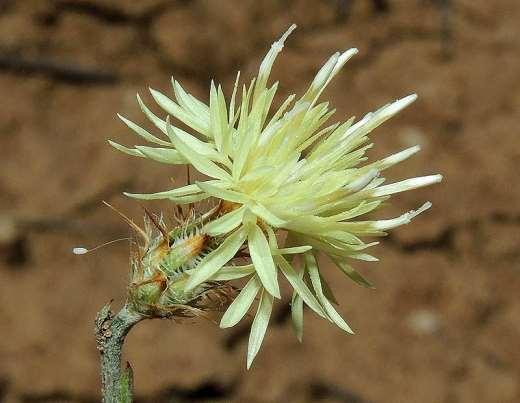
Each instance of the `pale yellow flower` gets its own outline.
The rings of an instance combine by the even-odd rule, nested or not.
[[[189,164],[210,179],[154,194],[127,194],[140,199],[167,199],[179,204],[193,203],[211,197],[225,201],[228,208],[216,219],[205,224],[201,232],[222,240],[190,273],[184,289],[188,291],[210,280],[228,280],[249,275],[249,280],[222,318],[221,327],[232,326],[242,319],[258,294],[261,300],[252,326],[248,355],[248,367],[257,353],[266,330],[274,298],[280,298],[278,271],[282,272],[294,289],[292,304],[293,320],[297,334],[301,340],[304,303],[319,315],[335,323],[347,332],[353,332],[330,302],[332,298],[316,260],[316,252],[320,251],[331,258],[344,273],[358,283],[367,286],[371,285],[349,265],[348,259],[377,260],[363,251],[376,243],[365,243],[364,236],[384,236],[388,230],[407,223],[413,218],[430,207],[429,201],[415,211],[408,212],[396,218],[381,220],[361,220],[360,217],[375,210],[393,194],[439,182],[442,175],[423,176],[386,185],[381,172],[420,151],[417,145],[375,162],[367,163],[365,153],[372,145],[369,141],[369,133],[415,100],[414,94],[388,104],[356,121],[352,118],[343,123],[325,124],[334,115],[328,103],[319,101],[321,93],[348,60],[358,52],[356,48],[332,55],[319,71],[303,96],[290,95],[274,113],[270,110],[279,83],[268,84],[271,68],[285,41],[295,27],[294,24],[271,48],[261,63],[258,76],[239,91],[239,73],[228,103],[221,87],[211,83],[208,106],[185,91],[177,81],[171,80],[176,101],[151,88],[152,97],[168,116],[163,120],[148,109],[138,95],[138,101],[144,113],[164,136],[160,138],[121,116],[122,120],[138,135],[154,145],[129,148],[110,142],[116,148],[128,154],[170,164]],[[235,269],[227,265],[245,243],[248,247],[253,265]],[[292,265],[294,255],[302,255],[302,268],[298,273]],[[179,120],[191,129],[189,133],[171,124],[170,117]],[[279,246],[281,232],[286,234],[285,246]]]

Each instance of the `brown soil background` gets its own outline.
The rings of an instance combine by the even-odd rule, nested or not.
[[[210,323],[144,322],[133,330],[126,343],[126,356],[135,369],[137,399],[142,402],[401,402],[424,403],[520,402],[520,298],[520,193],[517,176],[520,160],[518,124],[520,120],[520,3],[516,0],[391,0],[387,2],[316,0],[221,1],[107,0],[4,0],[0,2],[0,400],[7,402],[87,402],[99,400],[98,359],[92,331],[94,314],[107,300],[124,298],[128,253],[125,243],[79,258],[69,252],[74,245],[93,245],[128,234],[127,228],[99,201],[105,198],[136,218],[142,214],[138,205],[120,195],[122,190],[153,191],[168,187],[169,175],[184,180],[182,175],[166,166],[121,155],[105,144],[108,137],[130,145],[135,139],[115,117],[116,111],[143,123],[134,97],[137,91],[147,96],[147,85],[167,91],[171,74],[205,100],[211,77],[221,81],[229,92],[237,68],[250,78],[270,44],[294,21],[299,25],[279,59],[272,76],[281,82],[280,94],[303,90],[319,66],[332,52],[354,46],[361,49],[324,95],[337,106],[337,119],[366,113],[393,99],[415,91],[421,96],[414,105],[373,134],[376,145],[372,157],[382,156],[419,142],[424,151],[389,174],[394,179],[440,172],[446,177],[441,185],[397,196],[383,214],[388,217],[432,200],[434,207],[411,225],[397,230],[374,250],[381,262],[356,266],[378,286],[376,290],[361,289],[330,268],[328,274],[340,300],[342,312],[358,334],[352,337],[306,313],[304,342],[300,345],[293,336],[286,310],[280,305],[253,370],[244,370],[248,323],[224,331]],[[148,205],[158,211],[164,204]]]

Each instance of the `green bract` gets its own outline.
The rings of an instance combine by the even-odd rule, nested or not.
[[[374,243],[364,243],[363,236],[383,236],[387,230],[409,222],[414,217],[430,207],[430,202],[397,218],[385,220],[360,220],[360,216],[372,212],[393,194],[439,182],[443,178],[439,175],[425,176],[385,185],[381,172],[420,151],[417,145],[373,163],[366,163],[365,151],[370,148],[369,133],[415,100],[415,93],[368,114],[356,123],[353,118],[343,123],[326,124],[333,114],[328,103],[319,101],[320,94],[348,60],[358,52],[356,48],[332,55],[319,71],[307,90],[300,98],[292,95],[273,113],[271,108],[278,84],[267,84],[271,68],[287,37],[295,29],[294,24],[271,48],[260,65],[258,76],[240,91],[238,74],[229,102],[220,87],[211,82],[208,106],[186,92],[177,81],[172,80],[175,101],[155,90],[151,90],[152,97],[168,116],[162,119],[149,110],[138,95],[138,101],[143,112],[163,135],[158,137],[120,115],[124,123],[138,135],[156,146],[136,146],[131,149],[110,141],[114,147],[128,154],[170,164],[188,164],[210,179],[154,194],[126,194],[139,199],[168,199],[177,204],[193,203],[212,197],[222,200],[233,207],[203,227],[201,232],[224,240],[192,270],[186,285],[187,292],[210,279],[219,278],[221,269],[226,271],[222,278],[226,280],[247,276],[249,280],[222,318],[221,327],[231,327],[244,317],[255,299],[259,297],[257,313],[253,322],[249,344],[248,367],[257,353],[265,333],[274,298],[280,298],[278,271],[282,273],[295,290],[292,300],[292,317],[297,335],[301,340],[304,303],[319,315],[350,333],[351,329],[333,307],[334,298],[319,268],[316,253],[320,251],[329,256],[339,269],[358,284],[370,287],[369,283],[347,263],[347,259],[378,260],[363,251]],[[252,265],[238,268],[234,277],[232,267],[226,265],[244,245],[248,246]],[[191,134],[171,124],[171,117],[191,128]],[[300,255],[300,269],[293,264],[295,255]],[[284,245],[279,247],[281,233],[285,234]]]

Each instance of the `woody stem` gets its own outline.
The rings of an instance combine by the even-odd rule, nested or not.
[[[97,347],[100,352],[101,366],[101,374],[103,403],[133,402],[133,376],[129,362],[122,371],[121,364],[121,358],[122,350],[125,338],[132,327],[145,317],[134,310],[126,303],[117,314],[113,314],[108,303],[99,311],[95,321],[95,328]]]

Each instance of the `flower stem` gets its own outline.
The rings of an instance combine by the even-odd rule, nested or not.
[[[128,362],[125,369],[121,369],[121,358],[122,350],[125,338],[131,328],[146,317],[132,309],[131,305],[125,304],[115,316],[110,309],[110,302],[99,311],[95,321],[95,328],[97,347],[100,352],[101,366],[102,394],[104,403],[127,403],[132,402],[133,396],[133,377],[132,370]]]

